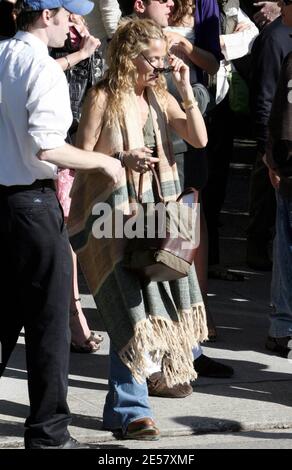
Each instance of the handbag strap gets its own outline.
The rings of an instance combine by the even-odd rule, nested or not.
[[[183,198],[183,196],[193,193],[194,193],[194,203],[198,203],[198,192],[195,188],[191,187],[188,187],[181,193],[177,199],[177,203],[178,202]]]
[[[157,190],[157,192],[160,202],[164,203],[164,199],[162,193],[160,182],[156,171],[151,165],[150,167],[149,167],[152,172],[155,182]],[[138,201],[141,205],[142,204],[143,184],[143,180],[144,174],[142,173],[140,173],[139,181],[138,194]]]
[[[150,171],[151,169],[154,178],[157,190],[157,193],[160,200],[160,202],[164,203],[164,199],[162,193],[160,182],[156,171],[151,165],[150,167]],[[191,187],[188,187],[178,196],[177,201],[178,202],[186,195],[193,193],[194,195],[194,203],[198,203],[198,192],[195,188]],[[138,194],[138,202],[142,204],[143,185],[143,181],[144,173],[140,173],[139,181]]]

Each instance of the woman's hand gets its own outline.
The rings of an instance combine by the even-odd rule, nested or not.
[[[123,161],[126,166],[131,169],[137,172],[142,173],[149,172],[150,166],[154,166],[155,163],[159,161],[159,159],[151,156],[152,154],[152,150],[146,147],[134,149],[127,151],[123,151]]]
[[[173,69],[172,73],[175,84],[183,99],[184,99],[185,96],[188,89],[189,91],[190,85],[190,76],[189,67],[184,63],[182,59],[177,58],[175,55],[171,54],[169,57],[169,62]]]

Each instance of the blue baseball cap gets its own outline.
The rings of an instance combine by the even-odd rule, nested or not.
[[[31,10],[36,11],[41,11],[45,9],[63,8],[72,13],[84,16],[88,14],[92,11],[94,7],[94,3],[92,1],[84,0],[25,0],[23,5]]]

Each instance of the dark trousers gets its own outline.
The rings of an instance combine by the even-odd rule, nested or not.
[[[275,190],[271,184],[267,168],[262,159],[264,153],[258,151],[251,177],[250,183],[249,202],[249,223],[247,231],[247,235],[248,239],[259,243],[259,245],[268,243],[268,241],[272,239],[275,225],[276,213],[276,205]]]
[[[1,308],[0,321],[0,339],[2,347],[2,362],[0,366],[0,376],[2,375],[10,355],[16,344],[20,331],[24,326],[30,405],[30,414],[26,421],[25,442],[26,447],[36,444],[57,445],[66,441],[69,436],[67,428],[71,418],[66,401],[70,338],[69,323],[69,314],[72,274],[72,259],[62,211],[53,188],[53,181],[45,181],[26,188],[20,187],[0,188],[0,238],[2,281],[0,288]]]
[[[228,95],[209,113],[207,121],[208,139],[207,151],[208,171],[208,181],[202,192],[202,199],[208,231],[209,251],[209,264],[219,264],[219,216],[224,202],[229,173],[229,165],[232,157],[233,149],[233,139],[234,135],[233,116],[229,106],[229,98]]]
[[[195,148],[187,144],[187,150],[183,153],[176,153],[175,157],[181,188],[182,190],[189,187],[193,187],[198,190],[201,190],[206,184],[208,176],[206,149],[204,148],[201,149]]]

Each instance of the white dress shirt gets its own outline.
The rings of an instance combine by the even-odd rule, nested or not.
[[[244,12],[239,8],[237,12],[237,24],[242,22],[248,24],[250,27],[241,32],[223,35],[224,43],[222,50],[222,52],[226,60],[228,61],[242,57],[250,53],[255,37],[259,34],[259,30],[256,26]]]
[[[222,36],[224,40],[224,45],[221,50],[222,53],[225,59],[220,62],[220,67],[217,73],[216,104],[219,104],[225,97],[229,89],[228,76],[233,67],[230,61],[240,58],[250,53],[254,41],[259,32],[258,28],[256,26],[250,19],[240,8],[236,9],[232,8],[229,13],[232,16],[237,16],[237,24],[241,22],[247,23],[251,26],[244,31],[223,35]]]
[[[37,179],[49,179],[56,178],[57,172],[57,166],[38,159],[37,154],[40,149],[52,149],[64,145],[68,130],[72,121],[72,117],[68,87],[65,75],[56,61],[49,56],[47,46],[42,41],[32,34],[27,32],[19,32],[10,40],[0,42],[0,82],[1,86],[0,95],[0,184],[5,186],[18,185],[29,185]]]

